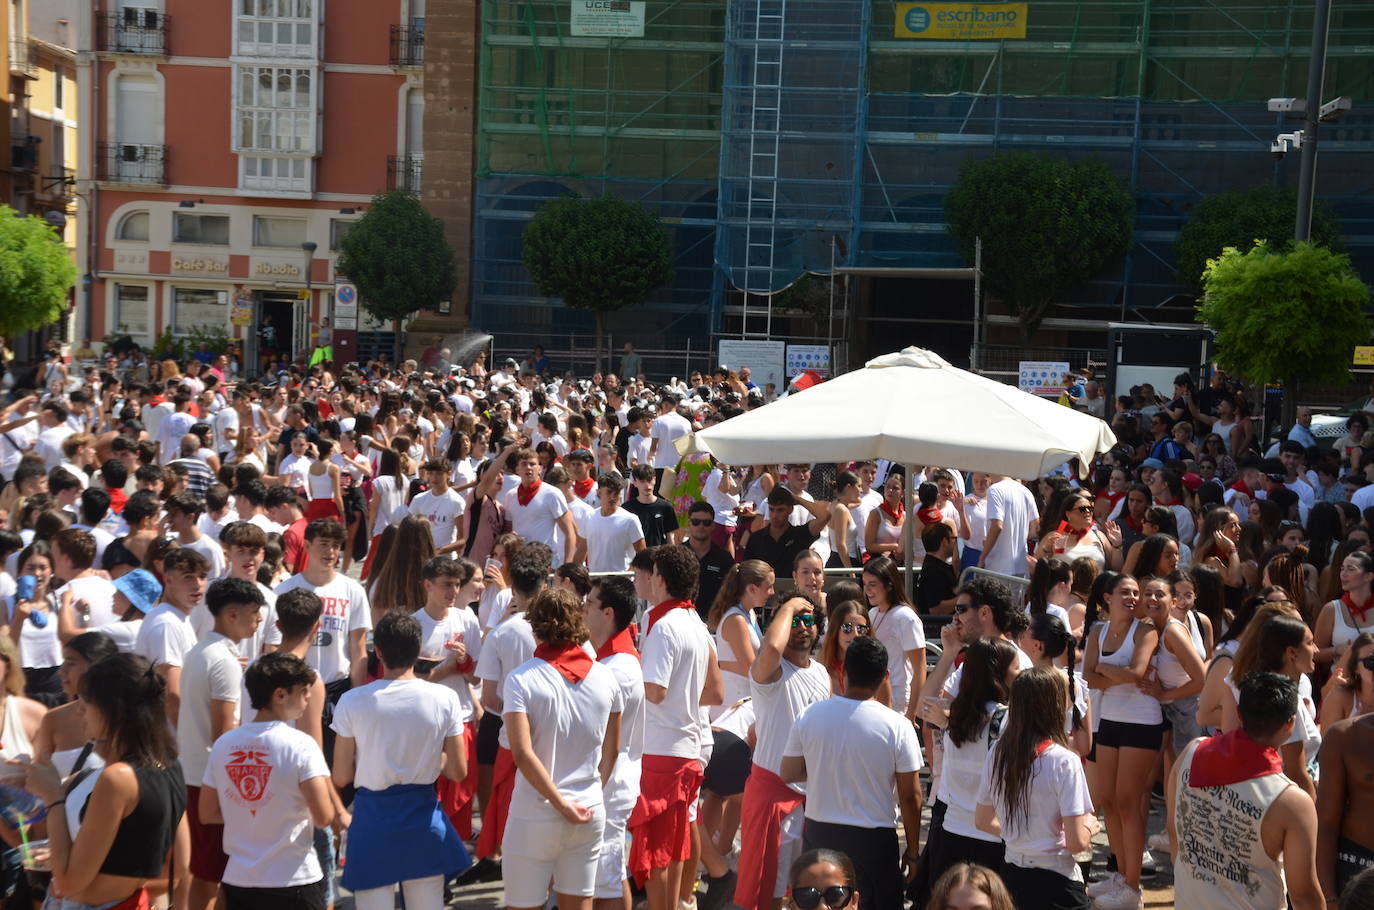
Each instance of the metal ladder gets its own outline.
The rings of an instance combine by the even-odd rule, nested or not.
[[[745,242],[744,301],[741,329],[744,337],[749,335],[749,295],[760,294],[767,296],[765,337],[771,336],[772,297],[778,184],[778,165],[786,0],[753,0],[756,4],[753,43],[753,80],[751,105]]]

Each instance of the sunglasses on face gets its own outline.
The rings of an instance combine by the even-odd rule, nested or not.
[[[849,886],[838,885],[829,887],[823,890],[812,887],[797,887],[791,889],[791,898],[794,905],[801,910],[815,910],[823,901],[828,908],[840,908],[845,906],[850,900],[854,892],[853,888]]]
[[[973,605],[970,603],[957,603],[954,608],[954,612],[957,614],[962,614],[973,609]]]
[[[1071,509],[1071,511],[1082,513],[1090,513],[1094,511],[1094,506],[1085,504]]]
[[[1357,660],[1357,663],[1362,666],[1367,670],[1374,672],[1374,653],[1363,658]]]
[[[792,628],[797,628],[803,626],[810,628],[816,626],[816,617],[811,614],[802,614],[792,616]]]
[[[856,634],[862,636],[867,635],[870,627],[866,624],[850,623],[841,623],[840,630],[846,634]]]
[[[690,524],[694,526],[709,526],[713,524],[713,519],[690,519]]]

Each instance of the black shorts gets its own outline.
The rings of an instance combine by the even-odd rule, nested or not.
[[[728,797],[742,793],[752,768],[752,753],[747,743],[728,731],[713,728],[713,749],[710,760],[705,769],[702,788],[717,796]]]
[[[503,724],[502,716],[492,711],[486,711],[480,719],[476,736],[475,748],[477,764],[490,766],[495,764],[499,748],[499,734]]]
[[[1153,751],[1158,751],[1162,747],[1164,731],[1169,728],[1167,723],[1153,724],[1141,724],[1104,720],[1100,722],[1099,728],[1094,737],[1094,756],[1097,746],[1112,748],[1135,748]]]
[[[324,910],[326,905],[323,881],[301,886],[274,888],[248,888],[225,884],[221,885],[224,893],[226,910]]]

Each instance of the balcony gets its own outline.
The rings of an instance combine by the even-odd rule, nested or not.
[[[31,172],[37,169],[39,162],[39,147],[41,140],[39,136],[26,136],[22,137],[11,137],[11,169],[16,171]]]
[[[424,63],[424,31],[423,20],[414,20],[410,26],[392,25],[390,31],[390,64],[395,67],[422,67]]]
[[[163,56],[167,53],[167,32],[170,19],[158,10],[127,7],[117,11],[100,13],[100,50],[116,53]]]
[[[418,196],[421,192],[421,182],[423,167],[423,154],[409,154],[411,155],[388,156],[387,190],[403,190]]]
[[[11,39],[9,53],[10,71],[14,74],[36,79],[38,70],[36,50],[26,38]]]
[[[97,155],[97,180],[111,182],[160,185],[165,183],[166,146],[124,143],[99,143]]]

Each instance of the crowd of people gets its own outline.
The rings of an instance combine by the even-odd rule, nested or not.
[[[1361,412],[1335,447],[1317,446],[1308,414],[1264,452],[1239,390],[1217,371],[1201,390],[1183,373],[1168,400],[1146,389],[1118,401],[1112,424],[1120,444],[1091,463],[1024,480],[946,467],[881,463],[728,465],[677,449],[683,436],[765,405],[766,392],[729,368],[655,386],[628,345],[621,374],[553,378],[547,357],[456,365],[445,348],[417,363],[334,366],[327,356],[257,381],[235,381],[215,361],[148,365],[112,357],[86,370],[54,363],[0,412],[0,595],[3,599],[0,812],[0,882],[13,904],[65,909],[333,907],[339,880],[362,910],[441,908],[454,886],[500,880],[510,908],[694,910],[800,908],[1141,908],[1147,879],[1171,861],[1179,907],[1372,907],[1374,704],[1374,439]],[[1151,801],[1162,801],[1168,825],[1150,834]],[[1094,867],[1093,839],[1103,831],[1108,857]]]

